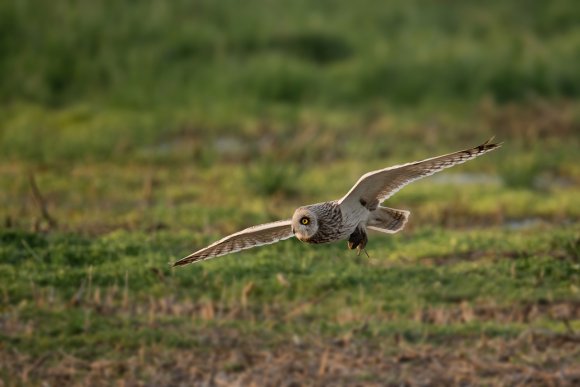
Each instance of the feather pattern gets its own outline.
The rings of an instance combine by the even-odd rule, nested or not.
[[[342,213],[339,205],[334,201],[308,206],[308,208],[316,214],[318,223],[318,230],[312,237],[307,240],[308,243],[313,243],[317,244],[321,243],[325,243],[342,239],[341,238],[341,231],[344,225]]]
[[[262,245],[271,244],[292,237],[291,220],[284,220],[251,227],[226,237],[216,242],[181,259],[173,264],[173,266],[179,266],[212,258]]]
[[[442,170],[465,162],[497,148],[502,144],[491,143],[493,138],[476,147],[416,162],[408,163],[370,172],[362,176],[346,195],[338,202],[345,207],[353,208],[360,205],[367,206],[371,205],[376,206],[392,196],[405,186],[410,183],[419,179],[433,174]]]

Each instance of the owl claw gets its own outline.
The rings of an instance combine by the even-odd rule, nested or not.
[[[361,250],[364,250],[368,241],[367,234],[363,228],[357,228],[350,236],[347,244],[349,249],[357,249],[359,255]]]
[[[366,254],[367,258],[370,258],[370,256],[366,250],[365,248],[358,248],[357,251],[358,249],[357,253],[357,257],[359,257],[362,251],[363,252]]]
[[[351,234],[347,244],[349,249],[354,250],[352,249],[357,249],[357,257],[360,257],[361,253],[363,250],[369,259],[370,257],[368,253],[365,248],[367,244],[368,240],[367,234],[364,229],[357,229]]]

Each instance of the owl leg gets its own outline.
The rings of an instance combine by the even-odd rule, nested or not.
[[[357,249],[357,255],[358,257],[363,250],[368,257],[368,254],[365,249],[368,239],[366,231],[363,227],[357,227],[353,233],[349,236],[348,243],[348,248],[352,250],[353,249]]]

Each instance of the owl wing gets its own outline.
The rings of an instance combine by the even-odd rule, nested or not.
[[[351,207],[362,204],[364,206],[375,206],[386,200],[408,184],[423,177],[429,176],[444,169],[465,162],[492,150],[496,149],[502,145],[501,143],[492,143],[493,137],[484,143],[476,147],[420,161],[395,166],[370,172],[363,175],[351,189],[339,202],[343,206]]]
[[[177,261],[172,266],[180,266],[236,252],[254,247],[273,243],[290,238],[293,234],[291,224],[291,220],[284,220],[251,227],[230,235]]]

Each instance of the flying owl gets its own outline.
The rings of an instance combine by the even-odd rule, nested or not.
[[[178,266],[201,261],[254,247],[273,243],[294,237],[304,242],[314,244],[327,243],[347,239],[349,249],[357,249],[359,253],[364,250],[368,240],[367,233],[368,229],[390,234],[400,231],[405,225],[410,215],[409,211],[380,206],[382,202],[389,198],[409,183],[455,165],[460,164],[500,147],[501,143],[492,143],[493,138],[476,147],[420,161],[408,163],[366,173],[356,183],[342,199],[299,207],[294,213],[291,219],[268,223],[248,228],[228,236],[177,261],[172,266]]]

